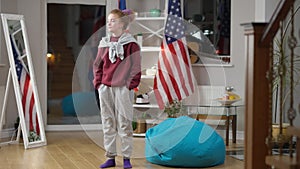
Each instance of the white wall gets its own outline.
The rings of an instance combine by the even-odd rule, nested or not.
[[[25,23],[27,27],[29,42],[33,59],[34,68],[36,72],[37,84],[40,97],[42,112],[44,113],[44,117],[46,116],[47,104],[47,71],[46,66],[47,68],[45,53],[46,55],[46,41],[47,33],[45,28],[46,24],[45,18],[45,0],[36,1],[38,0],[0,0],[1,4],[1,12],[9,12],[23,14],[25,17]],[[226,80],[226,85],[230,85],[235,87],[237,93],[244,99],[245,87],[245,62],[246,62],[244,46],[244,36],[243,27],[239,24],[244,23],[254,22],[256,17],[255,12],[255,8],[260,1],[258,0],[254,1],[244,0],[231,0],[232,9],[231,13],[232,17],[231,28],[231,61],[233,65],[232,67],[224,67],[224,73],[222,67],[209,67],[210,77],[215,84],[220,83],[224,83],[223,78],[225,74]],[[244,118],[243,114],[238,116],[238,130],[243,131]],[[199,67],[197,71],[202,72],[208,71],[204,67]],[[1,48],[3,45],[4,40],[1,40]],[[270,2],[265,4],[267,6],[272,2]],[[6,52],[1,51],[1,55]]]
[[[265,20],[268,21],[269,21],[273,13],[273,12],[277,5],[280,0],[264,0],[265,2]],[[260,0],[256,0],[258,1]]]
[[[242,0],[232,0],[231,5],[232,9],[231,14],[231,20],[232,18],[231,25],[231,61],[234,67],[225,69],[226,74],[227,84],[232,86],[236,89],[236,93],[240,94],[241,98],[245,98],[245,91],[246,59],[244,46],[244,28],[240,24],[245,23],[251,22],[255,20],[255,5],[253,1]],[[244,130],[244,111],[238,115],[238,130]]]
[[[5,122],[6,120],[5,126],[2,127],[5,128],[11,128],[15,125],[13,124],[16,119],[18,115],[17,107],[16,104],[15,99],[12,82],[9,88],[9,94],[12,97],[8,97],[6,108],[5,117]],[[1,22],[1,42],[0,40],[1,46],[1,51],[0,58],[1,64],[3,64],[4,65],[0,67],[0,74],[1,72],[0,79],[0,85],[2,86],[6,86],[6,82],[8,77],[8,73],[9,65],[7,51],[2,28],[2,20]],[[13,0],[9,1],[1,0],[1,13],[16,13],[18,7],[17,4],[17,0]],[[0,97],[4,97],[4,95],[0,96]]]
[[[267,21],[266,20],[265,15],[265,7],[266,3],[265,0],[255,0],[255,21],[260,22],[258,21],[263,22]]]

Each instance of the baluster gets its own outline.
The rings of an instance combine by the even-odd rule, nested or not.
[[[294,50],[297,44],[297,40],[294,34],[294,7],[292,4],[291,9],[291,26],[290,37],[288,41],[288,45],[290,49],[290,87],[290,106],[288,110],[287,114],[290,124],[290,126],[293,126],[293,120],[294,120],[296,116],[296,112],[294,108],[294,95],[293,97],[294,79],[293,73],[294,67]],[[293,149],[292,135],[291,138],[289,140],[289,154],[291,158],[293,156],[292,147]]]
[[[268,71],[266,76],[268,80],[269,84],[269,104],[268,125],[269,123],[268,131],[268,135],[266,139],[266,143],[268,148],[268,155],[272,155],[272,149],[274,144],[273,143],[272,129],[273,119],[272,121],[273,113],[272,109],[273,105],[273,89],[274,83],[273,85],[274,79],[274,60],[273,47],[273,43],[271,40],[270,44],[269,53],[270,58],[269,65],[269,71]]]
[[[279,88],[280,93],[279,100],[279,133],[277,137],[278,137],[277,139],[279,147],[279,154],[282,155],[283,139],[282,129],[283,119],[283,106],[284,100],[283,102],[284,95],[283,97],[284,89],[284,85],[283,80],[285,71],[284,68],[284,39],[283,28],[283,24],[281,20],[280,22],[280,47],[279,67],[278,74],[279,72],[279,84],[280,90]]]

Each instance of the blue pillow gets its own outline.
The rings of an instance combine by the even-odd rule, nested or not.
[[[98,107],[97,106],[96,101],[96,97],[94,92],[77,92],[63,98],[62,103],[62,109],[65,117],[66,116],[84,116],[95,115],[99,115],[100,112]]]
[[[146,160],[152,163],[161,165],[177,167],[209,167],[218,165],[223,164],[225,160],[225,156],[226,152],[223,138],[211,127],[204,123],[196,120],[192,118],[186,116],[182,116],[177,118],[169,118],[154,127],[147,130],[145,138],[145,152]]]
[[[62,99],[62,104],[61,102],[62,109],[64,116],[76,116],[75,107],[74,109],[73,99],[72,95],[69,95],[67,96]]]

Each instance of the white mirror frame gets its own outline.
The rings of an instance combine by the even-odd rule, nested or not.
[[[14,90],[18,111],[22,133],[24,145],[24,149],[42,146],[47,144],[46,139],[43,120],[40,105],[39,97],[37,89],[35,75],[33,67],[31,54],[30,52],[26,29],[25,24],[24,17],[23,15],[9,14],[1,14],[4,34],[7,48],[10,65],[9,71],[9,75],[11,76],[13,83]],[[23,43],[25,51],[23,51],[22,57],[20,52],[16,52],[19,54],[18,59],[24,64],[24,60],[28,69],[28,73],[30,77],[30,82],[28,86],[28,91],[32,90],[34,103],[32,114],[37,116],[32,119],[36,120],[32,123],[37,131],[29,131],[30,129],[29,124],[28,115],[24,115],[24,109],[28,109],[25,105],[23,109],[22,99],[22,95],[23,97],[21,86],[18,80],[17,72],[14,58],[13,47],[19,51],[16,47],[11,45],[16,44],[14,38],[12,37],[13,33],[11,35],[9,30],[11,26],[9,23],[13,21],[16,22],[20,22],[20,29],[16,31],[21,31],[23,38]]]

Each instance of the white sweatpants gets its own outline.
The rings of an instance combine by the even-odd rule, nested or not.
[[[116,138],[118,134],[121,141],[121,148],[122,154],[124,158],[130,158],[132,153],[133,145],[133,138],[132,140],[133,134],[132,123],[133,113],[132,100],[130,95],[130,91],[125,87],[109,87],[103,84],[98,89],[99,93],[100,105],[101,117],[103,129],[104,137],[104,147],[106,151],[106,156],[109,158],[113,158],[117,156],[116,143]]]

